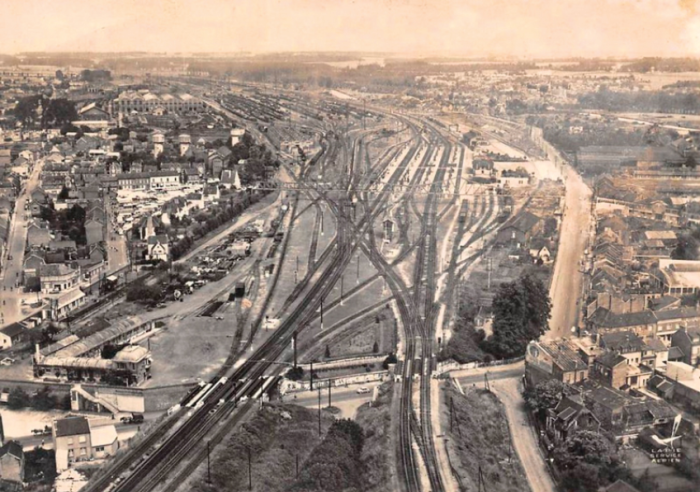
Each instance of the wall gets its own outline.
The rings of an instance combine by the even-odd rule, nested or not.
[[[190,389],[197,385],[195,383],[184,384],[143,389],[144,405],[144,411],[149,412],[164,411],[176,404],[180,402]]]

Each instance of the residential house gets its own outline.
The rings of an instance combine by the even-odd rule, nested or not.
[[[36,247],[47,247],[52,240],[51,234],[47,227],[44,227],[44,222],[32,222],[27,229],[27,245],[29,248]]]
[[[654,367],[656,357],[652,348],[640,337],[631,331],[621,331],[602,334],[600,337],[600,346],[606,350],[615,352],[627,359],[629,364],[638,365],[642,364],[650,367]]]
[[[14,323],[0,328],[0,350],[5,350],[13,347],[22,342],[26,339],[28,332],[25,326],[19,323]]]
[[[88,245],[93,245],[98,244],[104,241],[104,233],[105,225],[100,221],[91,219],[86,221],[84,225],[86,234],[87,242]]]
[[[588,366],[582,359],[577,346],[572,342],[566,339],[545,341],[533,341],[528,344],[525,361],[526,377],[530,384],[536,384],[540,381],[550,379],[556,379],[568,384],[572,384],[586,380],[588,376]]]
[[[10,440],[0,447],[0,480],[22,484],[24,482],[25,456],[21,444],[16,441]]]
[[[617,481],[608,486],[601,489],[600,492],[641,492],[635,487],[634,487],[622,479],[618,479]]]
[[[645,387],[652,374],[651,369],[643,365],[637,365],[631,364],[629,360],[616,352],[610,351],[596,358],[590,373],[590,377],[599,381],[606,385],[616,389],[626,390],[636,388]]]
[[[548,409],[546,420],[546,427],[549,432],[553,434],[555,443],[565,441],[570,434],[579,431],[586,430],[598,432],[600,428],[600,422],[586,407],[582,395],[577,394],[569,396],[563,396],[557,405],[554,409]]]
[[[495,244],[499,246],[512,246],[520,248],[525,247],[534,236],[542,232],[542,222],[539,217],[529,212],[525,211],[520,213],[515,217],[507,222],[499,231],[495,240]]]
[[[100,426],[93,425],[88,419],[82,416],[71,416],[66,418],[54,420],[52,432],[56,457],[57,470],[62,471],[70,467],[73,463],[107,457],[115,454],[119,447],[118,437],[114,425]]]
[[[151,261],[162,261],[167,262],[169,259],[169,241],[167,235],[155,235],[149,237],[147,243],[146,260]]]
[[[692,366],[698,366],[698,357],[700,353],[700,328],[696,327],[688,328],[683,326],[674,333],[671,337],[671,347],[676,347],[682,354],[682,361]]]

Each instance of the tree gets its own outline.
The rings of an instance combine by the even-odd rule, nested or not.
[[[128,287],[126,295],[126,300],[132,302],[138,302],[147,304],[149,303],[154,304],[160,301],[164,295],[161,286],[155,285],[133,284]]]
[[[67,187],[65,186],[64,185],[58,195],[58,200],[62,200],[63,201],[69,198],[69,191]]]
[[[326,345],[325,347],[324,358],[328,359],[329,357],[330,359],[331,355],[329,345]]]
[[[36,409],[42,411],[46,411],[57,407],[57,402],[55,396],[53,395],[48,387],[43,387],[35,394],[31,398],[31,406]]]
[[[42,114],[42,128],[59,128],[64,125],[69,124],[79,118],[74,103],[64,98],[58,98],[56,99],[50,99],[47,103],[43,102],[47,100],[42,99],[42,106],[44,110]]]
[[[394,353],[390,353],[383,362],[382,365],[383,369],[386,370],[388,369],[390,364],[396,364],[398,361],[396,356]]]
[[[692,235],[683,235],[678,238],[676,246],[671,253],[671,257],[674,259],[685,260],[697,260],[699,256],[698,253],[698,242]]]
[[[110,344],[106,344],[101,351],[101,358],[106,359],[113,359],[114,357],[123,347],[121,346]]]
[[[302,367],[298,365],[297,366],[292,368],[287,372],[286,377],[288,379],[294,381],[298,381],[304,378],[304,371]]]
[[[525,400],[528,407],[531,411],[539,413],[541,415],[547,410],[556,406],[560,400],[566,393],[566,385],[558,380],[553,379],[541,382],[533,388],[527,390],[525,394]]]
[[[545,237],[550,237],[554,235],[556,233],[557,229],[557,219],[553,217],[550,217],[545,220],[543,233]]]
[[[36,121],[38,115],[37,111],[39,107],[41,96],[28,96],[19,100],[13,111],[16,118],[21,122],[24,127],[32,127]]]
[[[618,463],[617,451],[614,443],[601,434],[591,431],[583,430],[575,433],[567,438],[568,439],[558,446],[554,454],[555,458],[555,462],[561,470],[570,469],[582,462],[593,465],[609,467]]]
[[[525,274],[516,281],[501,284],[493,301],[492,309],[494,314],[493,329],[493,334],[480,345],[483,349],[499,358],[509,358],[524,355],[527,344],[531,341],[539,339],[548,329],[548,321],[551,316],[551,303],[547,290],[542,281]]]
[[[47,450],[41,447],[37,447],[31,451],[25,453],[25,481],[30,483],[39,482],[46,484],[53,484],[57,475],[56,466],[55,451],[51,450]]]
[[[372,352],[374,353],[378,353],[379,351],[379,346],[377,341],[375,341],[373,345]]]
[[[16,387],[11,390],[8,396],[8,408],[15,410],[21,409],[30,406],[30,402],[31,400],[28,394],[20,387]]]

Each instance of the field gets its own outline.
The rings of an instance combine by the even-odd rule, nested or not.
[[[503,406],[496,396],[485,390],[475,389],[463,395],[451,387],[446,387],[444,395],[447,411],[442,412],[442,427],[448,430],[445,434],[448,439],[447,446],[449,461],[461,490],[478,490],[480,469],[485,489],[491,492],[524,492],[530,489],[522,467],[514,450],[510,450],[510,436]],[[451,398],[454,407],[453,421],[451,426],[449,410]]]

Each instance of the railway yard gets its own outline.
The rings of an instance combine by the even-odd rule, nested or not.
[[[280,389],[287,371],[297,364],[306,370],[300,380],[286,384],[308,391],[330,394],[332,386],[351,388],[343,399],[352,399],[354,383],[390,381],[396,415],[394,443],[397,481],[405,491],[445,490],[444,466],[438,457],[432,412],[442,406],[431,402],[433,377],[440,340],[450,331],[444,321],[454,313],[456,287],[490,247],[510,201],[509,193],[472,181],[472,151],[452,132],[428,117],[392,114],[381,107],[362,109],[330,99],[267,94],[256,89],[256,96],[224,95],[213,99],[208,88],[206,103],[238,124],[247,124],[253,134],[276,148],[286,139],[315,138],[317,147],[308,158],[283,157],[276,199],[247,222],[230,228],[227,236],[186,257],[182,269],[214,265],[218,256],[255,221],[265,224],[243,259],[225,268],[232,272],[184,298],[185,305],[162,308],[167,329],[150,341],[157,372],[174,373],[166,368],[170,360],[182,360],[180,381],[201,381],[180,404],[170,409],[168,417],[92,478],[84,490],[143,491],[182,490],[192,472],[201,474],[209,452],[216,456],[216,445],[253,415],[262,402],[283,397],[286,402],[297,396]],[[205,92],[198,81],[181,82],[191,93]],[[384,372],[381,361],[390,353],[399,361]],[[231,295],[235,283],[245,287],[240,299]],[[305,405],[315,408],[313,395]]]
[[[164,270],[152,271],[134,281],[148,285],[169,285],[166,300],[144,311],[138,300],[126,300],[127,284],[109,295],[111,300],[70,319],[75,326],[92,326],[95,317],[126,326],[155,324],[155,329],[135,342],[149,351],[151,374],[140,386],[145,392],[169,388],[168,410],[161,406],[158,419],[95,472],[83,491],[178,491],[201,485],[207,464],[220,458],[222,445],[267,406],[298,403],[314,411],[317,391],[320,433],[322,405],[324,434],[332,411],[349,418],[367,413],[376,400],[380,386],[391,437],[379,442],[390,455],[379,474],[391,478],[393,485],[407,491],[452,490],[455,485],[442,439],[446,403],[435,389],[445,384],[435,378],[439,354],[451,336],[460,288],[474,274],[481,284],[494,259],[492,250],[502,227],[528,205],[542,183],[536,177],[523,187],[500,186],[494,179],[478,180],[473,150],[441,120],[416,113],[399,113],[386,106],[368,106],[319,94],[305,94],[191,78],[177,78],[169,86],[199,96],[212,113],[249,132],[255,141],[275,150],[280,165],[273,178],[255,188],[262,198],[230,223],[222,225]],[[518,166],[523,154],[496,140],[500,151],[511,151]],[[501,263],[509,263],[506,250],[500,250]],[[538,167],[528,164],[534,177]],[[545,187],[539,195],[551,196]]]

